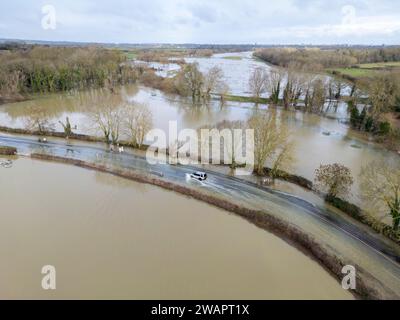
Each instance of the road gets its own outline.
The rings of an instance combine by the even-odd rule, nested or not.
[[[190,185],[195,188],[204,188],[223,197],[227,197],[253,208],[265,211],[293,224],[331,247],[350,263],[361,267],[400,296],[400,253],[398,247],[376,235],[368,233],[356,223],[324,208],[320,208],[298,197],[260,186],[251,182],[211,171],[207,171],[208,179],[204,182],[195,181],[187,178],[188,173],[193,172],[194,168],[189,166],[151,165],[144,158],[128,152],[122,154],[109,152],[103,144],[98,144],[64,140],[60,139],[52,139],[46,143],[41,143],[35,137],[6,135],[0,135],[0,145],[12,146],[17,148],[19,154],[26,155],[33,153],[41,153],[98,163],[102,163],[120,168],[140,170],[155,175],[162,175],[165,179]]]

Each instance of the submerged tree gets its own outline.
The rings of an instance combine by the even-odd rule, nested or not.
[[[295,160],[294,153],[294,146],[293,142],[288,142],[286,138],[283,144],[279,147],[273,159],[271,168],[270,173],[271,178],[274,180],[279,177],[286,175],[288,170],[291,168]]]
[[[28,116],[26,120],[26,127],[30,130],[36,131],[40,134],[44,134],[49,131],[54,131],[54,123],[51,122],[50,117],[47,112],[45,108],[40,106],[35,105],[31,105],[33,106],[28,107]]]
[[[309,80],[306,85],[305,94],[304,104],[306,112],[319,113],[317,114],[323,113],[326,99],[326,90],[324,82],[320,79],[315,77]]]
[[[270,99],[273,104],[277,105],[279,102],[281,91],[282,84],[284,77],[283,73],[279,70],[271,70],[267,78],[267,89],[270,93]]]
[[[287,159],[291,149],[289,146],[289,132],[287,128],[283,123],[279,122],[275,111],[269,113],[259,110],[248,120],[248,127],[254,130],[255,145],[254,150],[255,172],[260,175],[264,175],[264,170],[267,160],[274,161],[275,156],[275,171],[282,168],[283,160]],[[280,157],[279,152],[281,152]]]
[[[61,121],[59,121],[60,125],[63,127],[64,133],[67,138],[71,136],[73,134],[72,129],[72,127],[70,123],[69,117],[66,117],[66,122],[64,123]]]
[[[145,137],[148,131],[152,129],[152,114],[148,106],[144,104],[134,103],[125,107],[124,114],[123,127],[125,133],[128,137],[132,146],[140,148],[143,145]]]
[[[217,93],[222,94],[226,92],[227,90],[227,86],[225,82],[224,81],[224,74],[222,70],[222,69],[217,66],[213,66],[204,76],[204,81],[203,88],[202,90],[205,97],[205,98],[209,98],[212,92],[213,93]]]
[[[292,106],[296,106],[299,98],[300,98],[303,92],[304,82],[304,78],[302,75],[302,73],[297,71],[296,66],[290,66],[286,74],[287,81],[283,93],[283,102],[285,109],[287,109]]]
[[[179,94],[192,97],[193,102],[199,102],[201,98],[204,85],[204,78],[203,74],[199,70],[198,63],[189,64],[185,65],[183,69],[179,72],[176,78],[176,83],[175,85]]]
[[[350,169],[338,163],[333,163],[335,164],[321,165],[315,172],[315,187],[318,191],[326,193],[328,198],[336,197],[340,196],[344,196],[350,192],[351,187],[354,182]]]
[[[259,67],[258,66],[251,74],[249,81],[249,87],[251,94],[252,92],[253,97],[259,99],[263,93],[265,93],[267,89],[268,83],[268,77],[267,73],[263,68]]]
[[[118,144],[121,126],[123,116],[123,109],[124,103],[120,93],[112,92],[107,89],[102,89],[97,91],[93,91],[92,99],[89,114],[90,121],[94,128],[102,133],[106,143]]]
[[[398,163],[386,161],[374,161],[363,167],[360,175],[361,181],[361,192],[363,199],[369,203],[371,207],[378,210],[382,209],[391,216],[393,223],[393,229],[397,231],[399,229],[400,221],[400,164]]]

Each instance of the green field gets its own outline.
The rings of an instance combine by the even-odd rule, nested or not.
[[[400,62],[398,61],[396,62],[390,62],[374,63],[364,64],[360,64],[359,67],[363,69],[385,69],[400,68]]]
[[[234,60],[242,60],[242,57],[238,56],[225,56],[227,57],[223,57],[223,59]]]
[[[247,103],[254,103],[267,104],[271,101],[269,99],[265,98],[258,98],[244,96],[228,95],[224,95],[225,100],[228,101],[238,102]]]
[[[369,78],[374,76],[380,72],[390,70],[396,69],[400,69],[400,62],[384,62],[380,63],[375,63],[359,64],[358,66],[349,68],[341,68],[329,69],[328,72],[337,74],[344,77],[348,77],[354,79],[365,78]]]
[[[371,77],[375,75],[376,73],[376,71],[372,69],[351,68],[337,68],[335,69],[330,69],[329,71],[333,73],[337,73],[340,75],[346,76],[354,78],[362,78]]]
[[[137,53],[135,52],[127,52],[125,51],[124,53],[128,60],[135,60],[137,56]]]

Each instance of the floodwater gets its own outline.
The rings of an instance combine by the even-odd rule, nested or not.
[[[223,72],[225,77],[224,80],[228,84],[230,93],[234,95],[245,96],[251,96],[251,93],[248,88],[249,81],[251,73],[257,68],[261,67],[268,71],[272,69],[268,64],[252,58],[252,52],[243,52],[239,53],[230,53],[216,54],[210,57],[204,57],[202,58],[196,57],[184,59],[189,63],[197,62],[199,64],[199,68],[202,72],[206,72],[214,66],[218,66]]]
[[[122,179],[114,176],[65,165],[41,162],[25,158],[18,158],[10,169],[0,168],[1,221],[0,228],[0,254],[2,258],[0,277],[0,298],[10,299],[14,298],[115,299],[336,299],[352,299],[351,295],[346,291],[318,264],[280,239],[231,214],[172,192]],[[41,288],[41,270],[44,265],[53,265],[56,269],[56,291],[46,291]]]
[[[388,151],[378,145],[369,142],[358,133],[350,129],[343,121],[348,118],[345,105],[341,104],[336,113],[330,110],[329,117],[323,117],[298,111],[278,110],[290,127],[295,147],[295,160],[290,171],[313,181],[315,169],[321,164],[340,163],[350,168],[356,181],[348,198],[357,204],[362,205],[359,195],[359,174],[362,166],[371,161],[389,158],[400,161],[399,155]],[[133,85],[124,88],[109,103],[117,105],[122,105],[128,101],[147,104],[153,115],[153,127],[161,129],[168,132],[168,121],[178,121],[178,130],[186,128],[198,128],[202,126],[215,124],[224,120],[247,120],[252,114],[255,108],[254,104],[229,102],[222,106],[219,101],[212,100],[207,106],[193,106],[190,100],[165,94],[159,91],[144,87]],[[59,120],[64,121],[68,115],[77,133],[98,134],[93,128],[89,115],[89,109],[107,100],[98,89],[90,92],[83,92],[70,94],[41,96],[34,100],[0,106],[0,125],[16,127],[25,127],[32,106],[42,106],[49,115],[57,130],[62,130]],[[227,81],[231,89],[231,93],[243,95],[247,94],[247,82],[252,70],[259,66],[271,68],[266,64],[251,57],[251,53],[246,52],[215,55],[209,58],[187,58],[189,62],[198,61],[200,68],[205,71],[216,64],[223,69]]]

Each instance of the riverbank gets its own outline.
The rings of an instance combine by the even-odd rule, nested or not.
[[[295,226],[284,221],[266,212],[255,210],[239,204],[234,203],[218,197],[205,191],[199,191],[192,188],[168,181],[159,177],[149,175],[136,171],[118,169],[79,160],[75,160],[56,156],[37,154],[32,154],[32,158],[47,161],[54,161],[69,164],[88,169],[96,170],[143,183],[150,184],[169,190],[177,192],[198,200],[203,201],[209,204],[234,213],[242,217],[261,228],[275,234],[309,255],[315,259],[330,271],[340,281],[344,275],[341,272],[343,266],[348,264],[343,261],[333,249],[323,245],[316,239]],[[368,299],[377,299],[400,298],[393,292],[378,281],[360,267],[358,267],[356,292],[360,297]]]

